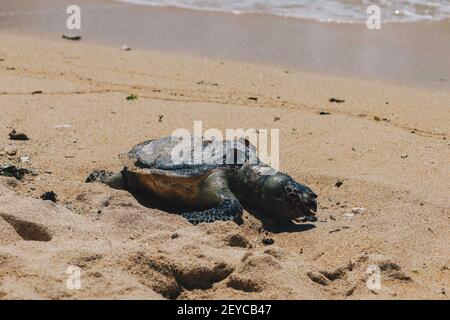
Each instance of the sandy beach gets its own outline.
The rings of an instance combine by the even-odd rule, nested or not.
[[[450,112],[450,92],[443,80],[439,86],[421,85],[408,86],[379,80],[304,71],[275,64],[249,62],[148,48],[125,51],[118,45],[85,41],[73,42],[54,37],[2,30],[0,36],[0,164],[29,169],[23,179],[0,176],[0,299],[85,299],[89,298],[188,299],[448,299],[450,287]],[[194,226],[178,215],[165,211],[158,203],[137,199],[128,192],[85,182],[87,175],[95,169],[120,170],[122,165],[117,155],[145,140],[167,136],[180,127],[193,131],[194,121],[200,120],[206,128],[239,128],[280,129],[280,169],[315,190],[319,196],[318,221],[280,228],[270,226],[248,212],[244,212],[244,224],[240,226],[232,222],[219,222]],[[69,266],[81,267],[81,289],[72,291],[67,285]],[[374,290],[367,287],[370,266],[377,266],[381,273],[381,288]],[[29,141],[12,141],[8,135],[13,130],[28,135]],[[57,195],[56,203],[39,198],[50,190]],[[343,99],[344,103],[331,103],[330,98]],[[132,94],[139,98],[126,100]]]

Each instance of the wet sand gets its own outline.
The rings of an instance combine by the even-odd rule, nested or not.
[[[124,44],[135,48],[194,54],[206,57],[231,60],[266,63],[304,71],[386,81],[441,90],[450,90],[450,22],[392,23],[382,24],[382,30],[369,31],[364,24],[346,24],[324,23],[262,15],[237,15],[135,5],[103,0],[81,0],[76,3],[82,8],[82,33],[85,41],[98,42],[120,46]],[[73,2],[69,0],[2,0],[0,7],[0,29],[15,32],[31,32],[55,38],[66,32],[65,21],[67,17],[66,7]]]

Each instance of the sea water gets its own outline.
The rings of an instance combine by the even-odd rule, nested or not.
[[[402,22],[432,20],[441,20],[450,19],[450,0],[337,0],[119,0],[119,1],[156,6],[175,7],[197,10],[228,12],[236,14],[255,13],[277,15],[287,17],[300,18],[334,22],[362,22],[366,20],[368,15],[366,11],[367,7],[371,5],[378,5],[381,10],[381,15],[384,22]]]

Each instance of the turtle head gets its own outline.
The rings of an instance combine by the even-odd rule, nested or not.
[[[317,221],[315,214],[317,210],[317,195],[309,188],[297,182],[288,175],[279,172],[268,177],[261,187],[261,210],[272,215],[276,214],[288,219],[301,219],[312,222]]]

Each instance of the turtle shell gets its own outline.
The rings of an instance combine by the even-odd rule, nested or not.
[[[257,164],[261,163],[257,156],[256,148],[247,140],[243,139],[235,140],[207,140],[193,136],[183,137],[170,136],[161,139],[145,141],[137,145],[129,152],[120,156],[124,165],[127,176],[128,184],[135,188],[150,191],[169,200],[174,199],[181,200],[187,203],[198,202],[202,183],[214,170],[234,170],[239,168],[247,162]]]

